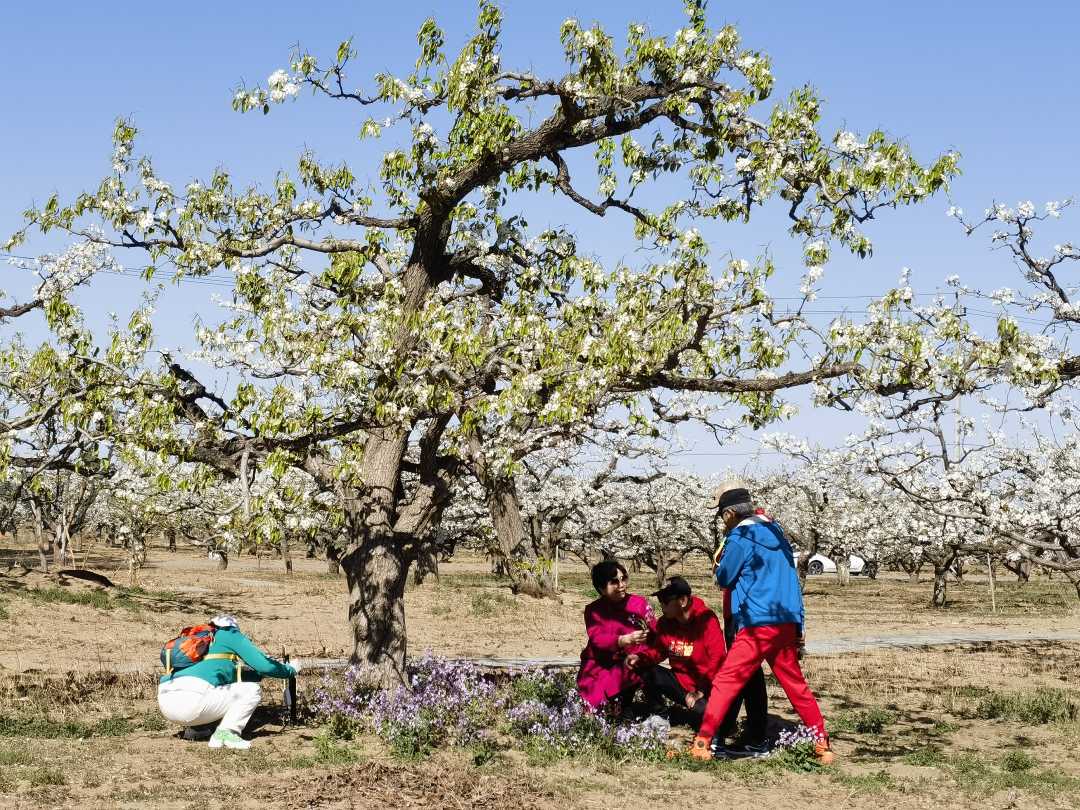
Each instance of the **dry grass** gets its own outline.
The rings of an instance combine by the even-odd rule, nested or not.
[[[318,727],[282,728],[277,683],[266,684],[269,709],[258,716],[251,753],[210,752],[205,745],[181,742],[155,711],[153,674],[115,674],[120,664],[133,663],[152,673],[159,644],[177,629],[219,608],[242,614],[246,630],[272,652],[287,644],[293,653],[340,654],[349,643],[342,615],[344,588],[318,561],[297,560],[297,574],[286,576],[275,561],[240,558],[223,574],[194,554],[169,555],[153,548],[140,589],[87,598],[34,574],[0,576],[0,605],[21,634],[0,640],[0,806],[207,808],[428,806],[651,807],[677,800],[692,807],[786,804],[913,807],[1075,806],[1080,795],[1079,724],[1060,709],[1080,699],[1080,644],[992,644],[946,649],[889,649],[808,659],[803,663],[833,727],[841,765],[829,771],[797,774],[766,763],[697,768],[668,763],[630,765],[596,757],[539,763],[511,750],[475,759],[471,752],[444,752],[418,764],[394,761],[379,740],[331,741]],[[441,581],[410,588],[406,597],[411,647],[455,655],[569,656],[581,649],[581,608],[594,597],[584,569],[565,566],[562,604],[515,596],[486,573],[483,559],[464,557],[444,567]],[[858,579],[844,589],[827,577],[811,578],[806,597],[811,638],[960,631],[971,628],[1040,629],[1080,626],[1076,595],[1065,582],[998,583],[999,614],[991,614],[984,579],[950,584],[946,610],[929,608],[929,582],[913,585],[893,574],[875,582]],[[683,571],[707,600],[713,594],[700,570],[688,564]],[[773,713],[792,719],[786,699],[773,682],[770,687]],[[106,573],[121,553],[99,548],[92,559]],[[650,573],[631,574],[636,592],[653,590]],[[80,663],[82,675],[67,675],[73,660]]]

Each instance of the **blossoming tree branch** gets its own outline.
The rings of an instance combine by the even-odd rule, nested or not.
[[[111,406],[95,409],[112,441],[202,468],[228,481],[301,470],[336,501],[346,540],[341,552],[357,661],[388,682],[403,677],[406,649],[403,595],[409,565],[436,529],[457,485],[467,476],[482,483],[495,526],[521,526],[514,476],[523,457],[581,431],[615,409],[644,434],[662,417],[668,392],[699,392],[757,426],[784,414],[781,391],[814,384],[825,401],[848,406],[866,391],[889,394],[949,381],[926,370],[930,353],[945,344],[983,351],[980,362],[1000,364],[999,348],[975,341],[962,322],[912,316],[900,291],[886,293],[868,325],[813,326],[798,307],[781,310],[769,294],[772,260],[711,260],[703,224],[747,222],[765,204],[781,205],[804,254],[803,295],[811,301],[833,249],[870,254],[869,220],[934,195],[957,171],[953,152],[923,164],[881,131],[824,133],[818,129],[820,101],[808,87],[769,103],[774,81],[767,55],[743,47],[734,28],[710,29],[703,2],[687,2],[687,25],[666,37],[631,24],[620,46],[602,29],[567,20],[559,33],[567,66],[563,75],[541,76],[504,62],[529,63],[528,55],[502,52],[500,9],[481,0],[475,32],[454,54],[434,20],[421,26],[415,69],[406,75],[354,76],[363,52],[346,40],[328,62],[301,52],[262,87],[242,87],[232,101],[238,112],[267,111],[304,93],[354,107],[361,138],[394,142],[376,166],[359,169],[304,153],[294,174],[280,173],[264,186],[237,189],[225,169],[180,187],[159,177],[150,158],[137,155],[134,124],[118,122],[112,169],[96,189],[31,210],[8,250],[38,232],[61,231],[93,245],[145,255],[151,275],[167,269],[179,277],[229,271],[236,287],[223,320],[199,327],[196,359],[224,369],[241,382],[225,395],[172,355],[153,354],[152,304],[137,310],[102,352],[66,337],[68,355],[111,392]],[[569,228],[532,228],[529,212],[551,195],[570,210],[596,218],[592,229],[632,222],[635,263],[600,261]]]

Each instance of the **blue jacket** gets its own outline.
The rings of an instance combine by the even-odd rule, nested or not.
[[[731,591],[731,613],[737,628],[794,623],[798,625],[801,633],[804,617],[804,607],[792,550],[779,524],[758,515],[742,522],[729,532],[715,571],[716,583],[722,588]]]

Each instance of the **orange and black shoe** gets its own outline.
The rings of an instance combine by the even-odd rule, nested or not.
[[[829,740],[825,738],[816,741],[814,750],[815,756],[820,764],[826,766],[833,764],[835,760],[835,755],[830,746]]]
[[[713,758],[713,753],[711,749],[711,739],[706,737],[696,736],[689,750],[690,756],[695,759],[701,761],[711,761]]]

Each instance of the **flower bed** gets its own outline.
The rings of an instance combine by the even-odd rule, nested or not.
[[[654,721],[621,725],[604,713],[593,712],[579,699],[573,678],[565,673],[527,672],[496,685],[468,662],[452,661],[427,654],[411,668],[409,689],[403,686],[392,690],[370,690],[360,668],[348,668],[343,676],[325,676],[313,695],[316,716],[328,723],[334,735],[348,737],[359,732],[371,731],[386,741],[392,751],[401,756],[421,756],[441,747],[467,748],[496,745],[517,748],[548,757],[572,757],[591,751],[623,758],[660,758],[663,753],[668,731],[667,724]]]

